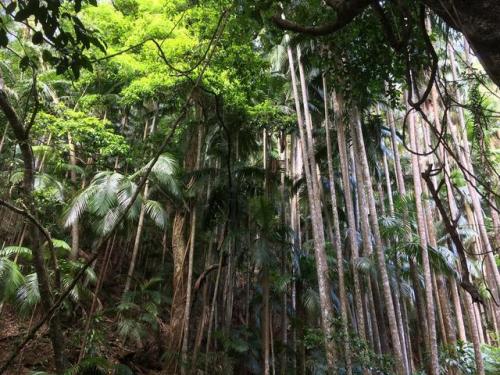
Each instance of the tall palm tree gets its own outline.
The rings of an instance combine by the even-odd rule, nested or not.
[[[296,108],[297,119],[300,136],[303,164],[304,168],[311,214],[314,244],[317,271],[321,302],[321,306],[322,326],[325,333],[325,345],[328,364],[331,369],[335,368],[335,350],[333,340],[330,339],[333,335],[331,323],[333,316],[329,290],[328,271],[326,260],[323,221],[321,212],[318,182],[316,171],[316,164],[314,154],[314,145],[312,137],[311,120],[308,110],[308,99],[303,67],[300,58],[300,46],[297,50],[297,56],[299,68],[300,80],[300,85],[302,93],[302,101],[304,112],[301,111],[300,99],[298,91],[298,84],[296,76],[294,59],[291,47],[287,47],[289,63],[289,67],[292,83],[293,94]]]
[[[397,373],[401,374],[405,373],[401,342],[400,342],[394,305],[387,270],[383,244],[379,229],[378,218],[370,173],[364,143],[359,112],[355,109],[353,118],[350,125],[351,131],[351,137],[353,141],[354,148],[358,163],[357,168],[361,169],[367,199],[369,215],[372,231],[375,241],[375,246],[379,270],[382,283],[382,290],[389,324],[391,340],[393,345],[393,351],[396,362],[395,366]]]

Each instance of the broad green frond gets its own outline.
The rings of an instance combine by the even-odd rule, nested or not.
[[[145,211],[149,217],[153,220],[158,227],[164,229],[167,223],[167,215],[161,203],[157,201],[151,200],[147,200],[145,203]]]
[[[16,301],[21,311],[26,313],[32,310],[34,306],[40,302],[40,295],[37,275],[34,273],[25,276],[25,282],[18,289],[16,295]]]
[[[17,291],[19,287],[25,283],[25,279],[20,270],[18,264],[2,256],[0,259],[0,302],[11,298],[15,296]]]
[[[7,246],[1,250],[0,251],[0,257],[5,257],[7,258],[13,255],[16,256],[20,256],[24,258],[25,259],[30,260],[32,255],[32,251],[29,248],[21,246]]]

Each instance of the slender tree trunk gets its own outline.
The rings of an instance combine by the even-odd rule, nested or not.
[[[270,313],[269,298],[270,300],[270,290],[269,271],[267,265],[263,264],[260,273],[260,279],[262,291],[261,332],[262,357],[263,369],[264,375],[270,375]],[[268,181],[269,177],[268,162],[268,137],[267,130],[264,128],[263,135],[263,164],[265,176],[264,183],[264,194],[268,195]]]
[[[356,109],[354,114],[354,118],[351,124],[351,133],[357,156],[357,160],[361,169],[365,186],[372,231],[375,241],[375,247],[380,275],[382,283],[382,288],[387,317],[389,322],[389,326],[392,344],[395,357],[395,364],[396,372],[400,374],[405,373],[402,349],[397,328],[395,310],[385,261],[384,248],[383,246],[378,223],[378,217],[367,159],[363,138],[359,114]]]
[[[403,173],[398,145],[396,129],[396,125],[393,111],[389,108],[387,111],[387,115],[391,133],[391,140],[394,157],[395,169],[396,179],[398,191],[401,196],[406,195],[406,191]]]
[[[191,310],[192,298],[193,274],[195,245],[196,237],[197,213],[196,201],[194,201],[191,214],[189,247],[188,264],[188,269],[185,308],[184,312],[183,327],[183,331],[182,350],[181,354],[182,358],[182,362],[181,373],[185,373],[186,367],[188,360],[189,337],[190,327]],[[203,131],[202,127],[198,126],[196,158],[194,169],[197,170],[200,168],[202,155]]]
[[[439,369],[436,332],[434,305],[432,289],[433,289],[428,251],[427,248],[427,236],[425,222],[425,214],[422,202],[422,189],[421,178],[418,155],[412,152],[411,160],[413,175],[415,202],[416,200],[416,211],[418,231],[420,239],[420,244],[422,255],[422,263],[424,276],[426,309],[428,333],[429,341],[426,343],[429,356],[430,356],[430,372],[434,375],[439,375]],[[412,111],[409,116],[409,128],[410,146],[413,151],[418,151],[414,116]]]
[[[458,106],[458,111],[462,142],[463,151],[458,147],[459,156],[462,155],[461,160],[462,164],[468,169],[469,176],[466,180],[474,211],[474,215],[477,222],[480,236],[485,252],[492,271],[492,277],[490,282],[492,287],[496,292],[496,301],[500,300],[500,272],[498,269],[492,248],[485,225],[483,213],[478,192],[474,186],[468,181],[475,175],[471,159],[471,153],[467,136],[467,132],[464,113],[462,107]],[[457,81],[458,75],[454,51],[448,45],[453,80]],[[497,321],[500,321],[500,307],[497,307],[495,313]],[[459,103],[462,102],[462,96],[459,89],[457,93]]]
[[[289,220],[287,220],[287,214],[285,182],[287,174],[289,174],[289,165],[288,161],[289,157],[288,144],[288,137],[283,130],[280,134],[280,141],[281,145],[280,154],[280,159],[284,164],[280,176],[280,196],[281,200],[280,215],[280,221],[284,228],[287,224],[289,227]],[[281,297],[282,298],[281,307],[281,346],[279,357],[280,355],[280,374],[285,375],[287,370],[287,364],[288,360],[287,355],[287,347],[289,342],[288,335],[288,292],[289,288],[286,287]],[[285,245],[281,245],[281,271],[284,276],[287,272],[287,259],[286,255],[287,248]]]
[[[429,342],[429,332],[427,326],[428,325],[422,295],[418,273],[414,261],[410,259],[409,263],[410,267],[410,275],[415,292],[415,302],[419,324],[416,326],[425,345]],[[398,192],[400,196],[405,196],[407,192],[405,184],[403,171],[401,163],[396,130],[396,123],[392,109],[388,108],[387,111],[387,118],[390,125],[391,135],[391,141],[394,157],[394,167]],[[415,338],[417,344],[416,347],[419,354],[419,338],[417,334]],[[406,209],[404,213],[405,220],[408,220],[408,213]],[[411,339],[409,336],[409,346],[411,346]],[[410,350],[410,355],[412,354]]]
[[[330,190],[330,195],[333,223],[333,243],[336,251],[337,269],[339,284],[340,306],[342,330],[344,337],[348,338],[348,329],[347,294],[345,285],[344,268],[344,261],[340,228],[340,221],[338,213],[338,207],[335,187],[332,152],[332,143],[330,133],[330,121],[328,101],[329,95],[326,82],[326,78],[324,74],[322,80],[323,84],[324,106],[325,127],[327,151],[327,157],[328,171]],[[346,339],[344,349],[346,365],[346,374],[352,375],[352,357],[350,345],[350,341]]]
[[[333,335],[331,323],[333,317],[332,308],[330,297],[330,285],[328,277],[328,268],[326,260],[325,245],[323,222],[321,213],[319,192],[317,186],[318,182],[316,174],[314,153],[310,120],[308,109],[307,90],[305,83],[305,78],[303,69],[300,59],[300,48],[298,52],[299,69],[302,91],[302,95],[304,107],[304,116],[306,120],[306,125],[304,130],[304,123],[300,106],[300,101],[297,89],[297,81],[295,73],[295,66],[291,49],[292,48],[288,47],[288,54],[291,76],[299,129],[302,146],[303,160],[307,186],[309,202],[309,206],[311,211],[313,235],[316,265],[320,298],[322,327],[325,335],[325,345],[327,362],[331,372],[336,368],[335,357],[336,359],[334,343],[332,339]]]
[[[394,215],[394,207],[393,194],[392,190],[391,181],[388,164],[387,157],[385,153],[384,152],[383,156],[384,174],[386,186],[389,205],[389,211],[390,215]]]
[[[464,304],[467,312],[466,316],[467,316],[470,329],[471,337],[474,349],[475,356],[476,374],[479,375],[484,375],[485,373],[483,360],[481,352],[481,346],[480,339],[477,326],[475,320],[474,308],[471,296],[466,291],[464,294]]]
[[[134,241],[133,249],[126,280],[122,296],[126,295],[130,289],[132,279],[140,247],[146,211],[146,203],[149,197],[149,181],[146,181],[145,188],[144,186],[143,200],[140,211],[136,235]],[[143,141],[147,139],[148,135],[149,121],[146,119],[144,128]]]
[[[2,151],[5,144],[5,140],[6,140],[8,126],[6,125],[5,124],[4,130],[2,134],[2,136],[0,140],[0,155]]]
[[[72,168],[70,172],[70,176],[72,184],[76,187],[77,180],[76,171],[75,169],[77,165],[75,146],[74,145],[71,134],[68,132],[67,136],[69,149],[69,154],[70,164]],[[78,258],[79,248],[79,228],[78,219],[75,220],[71,227],[71,249],[70,258],[74,260]]]
[[[127,274],[127,276],[122,296],[123,297],[127,294],[130,289],[137,258],[139,252],[143,229],[144,228],[145,212],[146,208],[145,203],[147,201],[149,194],[149,185],[147,181],[144,188],[143,201],[144,201],[141,207],[137,228],[133,246],[132,254]]]
[[[434,274],[434,287],[436,306],[438,307],[440,324],[442,332],[442,338],[445,343],[454,347],[456,343],[456,335],[455,330],[451,321],[451,313],[446,282],[441,275]],[[433,212],[427,200],[422,201],[425,214],[426,224],[426,228],[429,244],[432,248],[437,248],[437,243],[434,220],[434,216],[438,216],[438,212]],[[428,152],[431,144],[430,135],[428,129],[423,128],[423,147],[419,146],[417,138],[417,148],[426,153]],[[432,154],[427,156],[425,162],[432,164],[434,164],[434,154]],[[428,195],[427,185],[423,185],[422,189],[425,196]],[[421,162],[420,164],[421,171],[426,167]]]
[[[295,364],[295,373],[298,375],[305,375],[306,371],[305,347],[304,342],[304,324],[306,320],[306,312],[303,305],[302,296],[302,292],[303,288],[302,281],[296,270],[293,266],[294,278],[293,288],[295,293],[291,295],[295,314],[294,334]],[[299,193],[297,191],[292,197],[291,222],[294,233],[294,254],[302,247],[302,240],[300,218]],[[303,167],[301,145],[298,139],[294,136],[292,140],[293,180],[295,184],[301,177]]]
[[[222,251],[220,251],[221,245],[220,247],[220,243],[218,247],[219,251],[219,260],[217,274],[215,282],[213,294],[212,298],[208,323],[207,335],[206,348],[205,357],[206,355],[205,364],[205,371],[207,374],[208,368],[208,360],[211,342],[212,332],[214,324],[217,301],[217,296],[219,289],[223,260],[224,256]],[[220,242],[221,244],[224,234],[224,230],[222,230]]]
[[[342,95],[337,92],[336,97],[339,110],[337,128],[337,137],[342,179],[344,194],[344,200],[346,208],[348,227],[348,234],[351,251],[352,262],[354,263],[359,256],[359,251],[356,226],[354,207],[350,186],[348,160],[348,156],[346,146],[345,125],[343,119],[345,109]],[[353,268],[354,293],[357,318],[355,321],[361,339],[366,339],[364,325],[363,313],[361,295],[361,288],[359,279],[359,275],[355,267]]]

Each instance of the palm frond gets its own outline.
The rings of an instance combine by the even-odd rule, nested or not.
[[[32,255],[31,249],[21,246],[7,246],[0,250],[0,257],[4,257],[7,258],[13,255],[16,256],[20,256],[28,260],[30,260]]]
[[[25,282],[17,289],[16,298],[16,302],[21,312],[27,313],[33,309],[35,305],[39,303],[41,299],[39,290],[38,279],[36,273],[30,273],[25,278]]]
[[[83,214],[87,209],[92,198],[98,189],[96,185],[91,184],[88,188],[83,191],[77,197],[73,199],[65,216],[64,226],[67,228],[74,224]]]
[[[68,252],[71,251],[71,246],[66,242],[65,241],[53,238],[52,241],[53,247],[55,248],[64,250]]]
[[[24,284],[25,280],[19,268],[18,264],[10,260],[5,257],[0,257],[0,300],[2,301],[14,297],[19,287]]]
[[[306,308],[308,312],[313,313],[315,313],[319,311],[320,305],[319,295],[317,291],[311,288],[307,288],[304,293],[303,300],[304,307]]]
[[[152,219],[159,228],[164,229],[167,223],[167,215],[160,202],[153,200],[147,200],[145,203],[145,211],[148,216]]]
[[[360,257],[353,261],[353,263],[354,267],[361,272],[367,274],[373,271],[376,267],[375,260],[371,257]]]
[[[457,267],[456,265],[458,260],[456,255],[446,247],[442,246],[433,247],[428,245],[429,253],[429,259],[433,268],[435,272],[451,276],[457,277],[458,273]]]

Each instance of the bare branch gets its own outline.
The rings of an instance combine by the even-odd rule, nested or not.
[[[337,31],[349,24],[352,20],[363,12],[369,5],[371,1],[369,0],[350,0],[346,1],[340,0],[330,0],[326,2],[336,13],[335,21],[317,26],[304,26],[288,20],[284,19],[279,15],[272,16],[273,22],[279,27],[283,29],[300,33],[316,36],[328,35]]]

